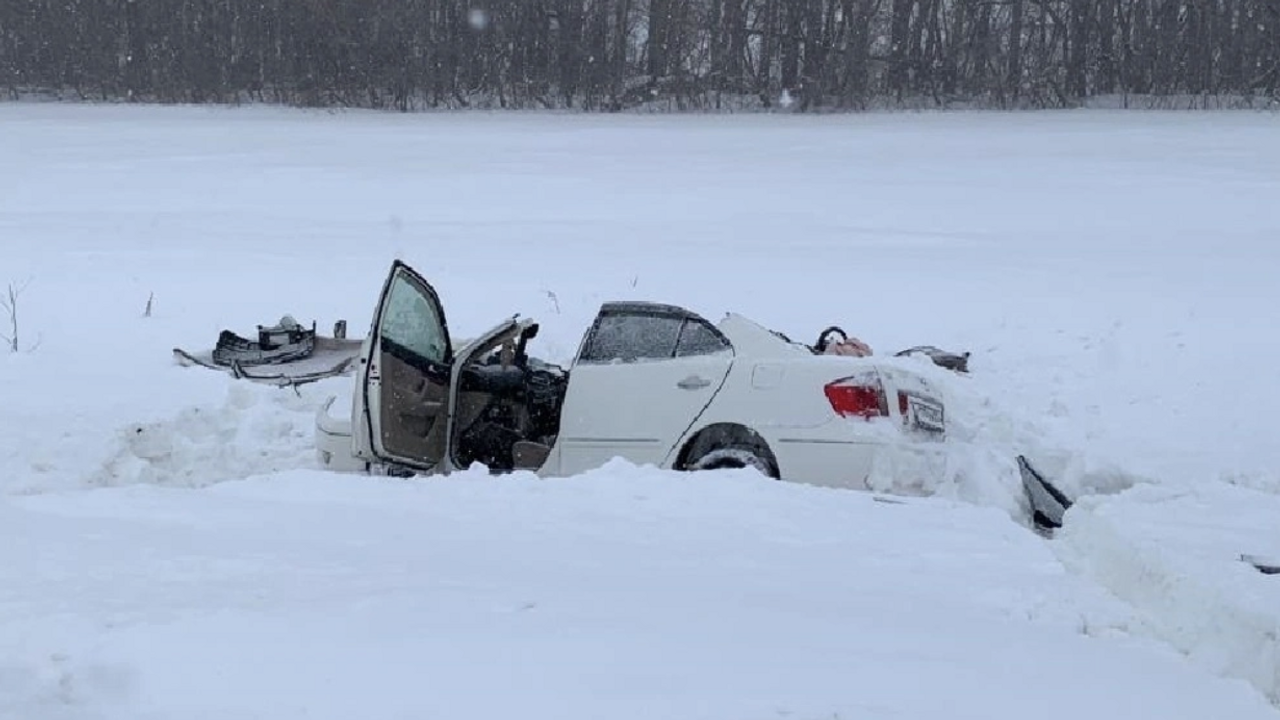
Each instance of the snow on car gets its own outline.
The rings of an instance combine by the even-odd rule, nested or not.
[[[331,397],[316,416],[317,451],[323,466],[342,471],[444,473],[481,463],[495,472],[525,470],[548,476],[576,474],[602,465],[613,458],[678,470],[753,468],[773,478],[817,485],[863,488],[873,468],[891,467],[894,472],[937,473],[944,467],[945,409],[939,394],[924,377],[874,358],[819,353],[732,312],[715,325],[685,308],[649,302],[607,302],[600,308],[568,369],[533,358],[528,347],[540,327],[530,318],[511,317],[459,349],[453,348],[441,299],[431,285],[409,266],[397,260],[391,267],[357,365],[355,390],[348,418],[333,416]]]

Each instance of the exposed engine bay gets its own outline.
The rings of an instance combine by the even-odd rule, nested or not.
[[[568,374],[562,367],[529,356],[527,352],[528,341],[538,334],[538,325],[526,327],[518,338],[502,337],[495,340],[495,346],[480,353],[477,359],[460,368],[459,393],[455,426],[454,462],[463,467],[478,462],[497,472],[519,469],[535,470],[543,464],[558,434],[561,410],[567,388]]]

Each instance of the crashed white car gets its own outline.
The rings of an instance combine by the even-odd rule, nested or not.
[[[609,302],[602,306],[567,370],[531,357],[527,350],[539,327],[533,320],[512,317],[460,348],[453,348],[441,301],[431,286],[414,270],[398,261],[391,268],[357,364],[353,400],[348,417],[331,416],[333,398],[317,416],[316,433],[320,462],[339,471],[442,474],[479,463],[495,472],[529,470],[547,476],[577,474],[619,457],[631,462],[681,470],[753,467],[769,477],[818,485],[863,488],[874,468],[892,467],[918,472],[939,473],[946,422],[943,402],[924,377],[874,358],[820,354],[734,313],[715,324],[681,307],[645,302]]]

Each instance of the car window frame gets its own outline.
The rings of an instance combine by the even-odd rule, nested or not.
[[[423,371],[437,373],[450,367],[453,362],[453,350],[449,335],[448,325],[438,298],[431,287],[413,273],[396,268],[385,291],[383,304],[379,309],[375,330],[381,349]],[[425,302],[425,307],[434,317],[442,344],[442,356],[438,358],[421,353],[420,348],[407,344],[395,332],[387,333],[388,321],[387,312],[392,298],[400,287],[415,294]]]
[[[721,352],[733,352],[733,345],[723,333],[705,318],[679,307],[644,303],[610,303],[602,307],[585,336],[574,364],[606,365],[613,364],[630,365],[679,359],[711,356]],[[610,318],[653,317],[678,321],[680,325],[669,353],[663,356],[644,356],[628,360],[616,357],[598,358],[592,356],[603,325]],[[679,354],[680,344],[690,324],[700,325],[719,341],[720,347],[714,351],[693,353],[683,355]]]

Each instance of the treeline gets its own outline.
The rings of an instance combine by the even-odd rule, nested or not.
[[[1280,93],[1280,0],[0,0],[0,86],[16,96],[31,92],[74,93],[86,98],[181,102],[267,101],[299,105],[411,109],[446,106],[555,107],[614,110],[656,103],[679,107],[790,104],[799,109],[856,108],[888,103],[974,103],[992,106],[1067,106],[1096,95],[1277,97]]]

